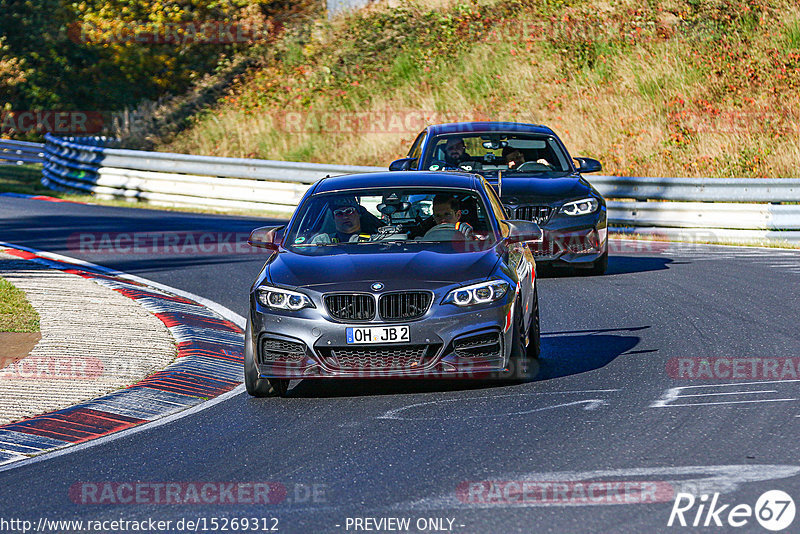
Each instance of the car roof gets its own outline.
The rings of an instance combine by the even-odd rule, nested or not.
[[[512,122],[492,121],[479,121],[477,122],[463,122],[432,125],[428,127],[428,133],[436,135],[462,133],[462,134],[490,132],[514,132],[535,133],[555,136],[556,135],[551,128],[542,125]]]
[[[314,194],[345,190],[381,187],[406,187],[425,186],[455,188],[475,190],[478,186],[480,177],[470,173],[454,172],[399,171],[351,174],[324,178],[317,183]]]

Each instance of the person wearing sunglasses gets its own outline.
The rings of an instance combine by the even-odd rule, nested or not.
[[[354,242],[370,241],[370,233],[362,233],[361,207],[355,199],[351,197],[340,197],[332,200],[329,207],[333,216],[335,231],[329,234],[325,233],[319,234],[314,237],[311,242],[316,244],[331,243]]]

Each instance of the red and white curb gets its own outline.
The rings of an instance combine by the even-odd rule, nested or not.
[[[192,413],[210,399],[221,399],[241,391],[243,367],[243,318],[223,307],[194,295],[96,265],[54,254],[0,242],[0,247],[7,254],[89,279],[134,300],[164,323],[177,342],[177,357],[172,364],[121,390],[63,409],[0,426],[0,466],[28,460],[33,457],[78,444],[82,444],[166,418],[170,420],[186,411]]]

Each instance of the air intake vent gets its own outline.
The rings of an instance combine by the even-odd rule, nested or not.
[[[391,321],[397,320],[402,321],[415,319],[424,315],[431,303],[432,298],[430,293],[421,291],[409,292],[384,294],[380,297],[379,304],[380,317],[384,320]]]
[[[519,220],[525,220],[534,222],[541,225],[547,222],[552,214],[553,209],[549,206],[521,206],[516,208],[515,213],[515,218]]]
[[[347,321],[368,321],[374,318],[375,314],[375,300],[372,295],[356,294],[339,294],[325,296],[324,301],[330,315],[336,319]]]
[[[303,343],[267,338],[262,338],[260,359],[262,363],[289,362],[298,363],[302,361],[305,355],[305,346]]]

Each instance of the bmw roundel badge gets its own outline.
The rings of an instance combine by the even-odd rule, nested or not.
[[[384,284],[380,282],[376,282],[371,285],[371,289],[374,291],[379,291],[383,289],[384,288]]]

